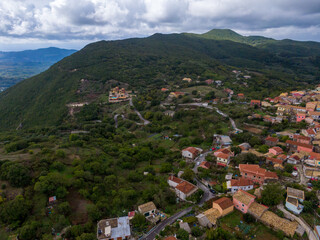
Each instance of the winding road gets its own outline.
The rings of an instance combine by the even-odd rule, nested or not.
[[[143,120],[143,125],[147,125],[151,123],[151,122],[142,117],[141,113],[135,109],[134,105],[133,104],[132,99],[131,97],[129,103],[134,109],[134,110],[140,119],[142,122]]]

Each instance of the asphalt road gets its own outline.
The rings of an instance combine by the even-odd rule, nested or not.
[[[140,119],[142,122],[143,120],[143,125],[147,125],[151,123],[151,122],[143,118],[140,112],[136,110],[133,104],[132,99],[131,97],[129,102],[131,107],[132,106],[134,109],[134,110]]]

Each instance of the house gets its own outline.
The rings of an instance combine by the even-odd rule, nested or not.
[[[310,102],[306,103],[306,110],[309,111],[314,111],[316,109],[317,103],[315,102]]]
[[[248,193],[247,192],[240,189],[233,195],[233,203],[235,207],[243,213],[246,214],[250,206],[254,201],[256,197]]]
[[[263,101],[261,103],[262,108],[263,107],[272,107],[272,106],[269,102]]]
[[[143,215],[146,217],[147,217],[154,214],[154,212],[155,214],[157,209],[155,205],[152,201],[147,203],[146,203],[139,206],[138,207],[138,211]]]
[[[315,120],[320,120],[320,112],[310,111],[308,113],[311,118]]]
[[[222,146],[228,146],[232,145],[232,141],[230,137],[228,136],[223,135],[220,135],[216,136],[216,139],[217,143],[221,145]]]
[[[192,80],[193,79],[189,78],[186,77],[181,80],[183,81],[187,81],[189,84]]]
[[[286,205],[285,205],[288,209],[296,214],[300,214],[301,213],[303,209],[303,205],[300,204],[298,204],[303,202],[305,198],[304,193],[304,191],[288,187],[287,188],[287,192]]]
[[[216,157],[217,157],[217,165],[219,165],[224,167],[228,165],[229,165],[230,161],[230,155],[222,153],[218,153]]]
[[[49,197],[49,202],[48,200],[49,204],[50,205],[54,205],[57,201],[57,200],[56,196],[51,196],[53,197]]]
[[[269,149],[269,153],[275,155],[279,155],[283,153],[283,152],[282,148],[276,146],[274,147],[273,147]]]
[[[184,180],[171,175],[168,179],[167,181],[170,187],[174,188],[176,194],[180,199],[185,200],[186,200],[186,198],[190,196],[198,190],[198,187]]]
[[[163,92],[166,92],[170,90],[166,88],[161,88],[162,93]]]
[[[240,99],[244,99],[245,97],[243,93],[239,93],[238,95],[237,93],[238,98]]]
[[[97,225],[97,239],[100,240],[114,240],[129,239],[131,235],[131,230],[130,228],[129,217],[127,216],[123,217],[108,219],[104,219],[99,221]]]
[[[186,94],[183,92],[171,92],[169,95],[169,96],[177,98],[181,96],[184,96]]]
[[[214,82],[214,80],[210,79],[205,80],[206,84],[209,85],[213,84]]]
[[[294,152],[298,151],[299,152],[305,152],[309,153],[313,152],[313,145],[301,143],[296,141],[288,140],[287,139],[286,144],[290,151]]]
[[[316,136],[316,131],[312,128],[308,128],[310,129],[304,129],[300,132],[305,136],[310,137],[312,137],[312,138]]]
[[[228,88],[223,90],[225,91],[225,92],[229,94],[233,94],[234,93],[233,90],[232,90]]]
[[[251,100],[250,105],[251,106],[255,106],[256,105],[260,107],[261,105],[261,101],[259,100]]]
[[[235,193],[236,192],[240,189],[246,191],[253,189],[254,185],[254,182],[252,180],[241,177],[242,178],[236,179],[231,179],[231,180],[227,182],[227,188],[230,189],[231,193]]]
[[[170,175],[167,182],[168,182],[169,186],[173,188],[174,188],[184,181],[184,180],[179,178],[172,175]]]
[[[302,113],[297,113],[296,116],[296,121],[297,123],[302,121],[305,120],[306,116],[306,114]]]
[[[248,213],[255,217],[255,218],[259,220],[262,216],[268,209],[268,207],[264,205],[260,204],[256,202],[254,202],[249,206],[248,211]]]
[[[234,210],[234,206],[232,201],[229,199],[231,198],[223,197],[215,201],[213,201],[212,206],[213,209],[217,209],[219,211],[220,215],[220,216],[224,216],[228,214]]]
[[[249,143],[243,143],[237,146],[243,151],[241,152],[245,151],[248,151],[251,147]]]
[[[193,147],[189,147],[187,148],[182,150],[182,156],[189,159],[195,159],[202,151],[201,149]]]
[[[164,238],[164,240],[177,240],[177,238],[173,236],[169,236],[169,237]]]
[[[256,183],[258,183],[262,185],[264,182],[272,180],[277,180],[278,178],[277,174],[273,172],[268,171],[265,169],[259,167],[259,165],[251,164],[239,164],[239,169],[242,177],[249,179]]]
[[[301,160],[302,158],[298,155],[300,154],[294,153],[296,154],[292,154],[287,160],[287,163],[292,164],[298,164]]]
[[[134,211],[130,211],[132,212],[128,212],[128,216],[129,220],[132,220],[134,217],[136,212]]]
[[[216,157],[221,153],[228,154],[226,155],[233,156],[234,155],[233,152],[229,151],[231,150],[227,148],[222,148],[224,149],[220,149],[214,152],[214,156],[216,156]]]
[[[205,161],[201,162],[202,163],[198,166],[205,169],[210,169],[211,164],[209,162]]]
[[[128,93],[124,88],[114,87],[116,88],[111,89],[111,91],[109,91],[109,101],[110,103],[114,102],[118,102],[127,101],[131,98],[130,97]]]
[[[183,181],[183,182],[176,186],[175,189],[176,194],[180,199],[185,200],[194,193],[198,190],[198,187],[186,181]]]
[[[164,112],[164,115],[171,117],[173,117],[175,113],[175,112],[176,111],[168,110]]]
[[[265,144],[269,146],[270,147],[276,146],[278,144],[279,140],[278,138],[269,136],[265,139]]]
[[[310,137],[296,134],[294,135],[293,136],[293,140],[300,143],[306,144],[310,144],[312,139]]]
[[[271,162],[273,165],[278,164],[282,164],[283,162],[281,159],[268,157],[266,159],[266,163],[270,164]]]
[[[277,159],[281,160],[283,163],[286,159],[287,161],[288,156],[287,158],[287,155],[283,154],[281,154],[277,156]]]

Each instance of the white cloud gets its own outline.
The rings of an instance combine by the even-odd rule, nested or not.
[[[122,38],[134,36],[146,36],[156,32],[164,33],[190,31],[201,32],[215,28],[231,28],[245,34],[255,33],[277,38],[288,38],[320,40],[320,7],[319,0],[258,0],[133,0],[8,0],[0,2],[0,36],[4,37],[14,43],[21,39],[33,39],[39,42],[50,40],[54,40],[62,42],[77,41],[93,41],[99,39],[105,39]],[[0,40],[0,44],[8,44]]]

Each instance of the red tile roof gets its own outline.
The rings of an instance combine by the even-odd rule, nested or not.
[[[193,147],[188,147],[188,148],[181,150],[184,151],[188,151],[192,153],[193,155],[197,155],[199,152],[199,150]]]
[[[177,189],[185,194],[187,194],[193,191],[193,190],[197,187],[192,184],[186,181],[183,181],[183,182],[176,186],[176,190]]]
[[[200,167],[204,168],[209,169],[211,164],[209,162],[205,161],[204,161],[200,164],[199,168]]]
[[[179,178],[172,175],[170,176],[169,176],[168,180],[169,178],[169,180],[174,182],[178,184],[181,184],[179,183],[183,182],[183,180]]]
[[[273,149],[274,150],[278,153],[283,153],[283,152],[282,148],[276,146],[271,148],[268,150]]]
[[[266,177],[267,177],[267,174],[270,178],[270,176],[274,176],[274,178],[278,179],[278,175],[277,177],[276,173],[270,172],[265,169],[259,167],[259,165],[251,164],[239,164],[239,169],[241,173],[244,172],[251,173],[259,176]]]
[[[288,140],[285,142],[290,145],[298,146],[312,149],[314,147],[312,145],[308,144],[301,143],[296,141]]]
[[[232,206],[233,206],[233,202],[228,198],[227,197],[223,197],[213,202],[214,203],[218,204],[222,210],[224,210]]]
[[[306,136],[300,135],[295,135],[294,134],[293,139],[303,140],[307,140],[310,141],[311,139],[311,138]]]
[[[269,161],[273,162],[271,163],[275,163],[282,164],[283,162],[283,160],[277,158],[273,158],[267,157],[266,159]]]
[[[254,184],[252,180],[248,179],[242,177],[238,179],[231,179],[231,186],[239,187],[242,186],[249,186]]]
[[[170,237],[167,237],[163,240],[177,240],[177,238],[173,236],[168,236]]]
[[[220,153],[216,156],[219,158],[225,159],[229,159],[230,155],[222,153]]]
[[[320,153],[311,152],[309,156],[311,157],[308,157],[312,160],[320,160]]]
[[[280,140],[278,138],[269,136],[264,140],[267,141],[276,142],[276,143]]]

